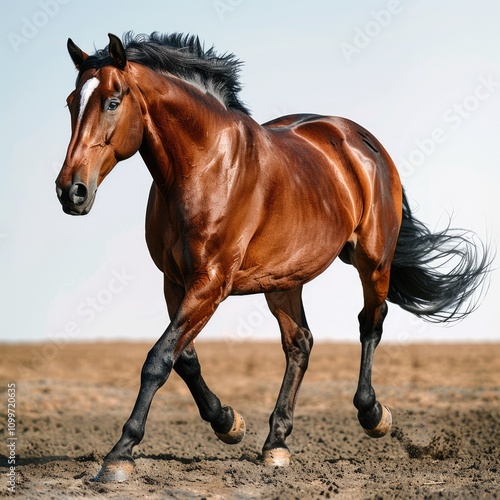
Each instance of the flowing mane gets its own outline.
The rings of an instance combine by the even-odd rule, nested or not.
[[[123,42],[128,60],[145,66],[157,72],[167,72],[200,87],[220,100],[226,107],[240,110],[247,114],[251,114],[249,110],[239,97],[241,86],[239,79],[239,73],[242,63],[231,53],[217,54],[213,46],[206,50],[197,36],[182,33],[164,34],[154,32],[150,35],[142,34],[138,35],[128,32],[123,37]],[[98,50],[83,63],[79,71],[79,78],[88,68],[99,68],[112,63],[109,57],[109,45],[103,49]]]

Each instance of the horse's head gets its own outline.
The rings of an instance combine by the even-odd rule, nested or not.
[[[140,147],[143,136],[143,125],[140,102],[131,90],[132,81],[128,76],[129,67],[123,45],[119,38],[110,34],[109,56],[102,58],[87,55],[69,39],[68,44],[69,53],[79,72],[76,88],[66,99],[71,116],[72,135],[65,160],[56,182],[57,195],[65,212],[74,215],[83,215],[88,213],[92,207],[97,189],[102,181],[118,162],[132,156]]]

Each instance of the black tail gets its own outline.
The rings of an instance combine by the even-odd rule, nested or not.
[[[408,311],[431,322],[449,322],[461,320],[477,308],[479,297],[472,297],[478,289],[482,289],[492,261],[484,244],[474,242],[474,234],[467,231],[447,229],[433,234],[425,225],[413,217],[405,194],[403,191],[403,215],[401,228],[392,264],[388,300]]]

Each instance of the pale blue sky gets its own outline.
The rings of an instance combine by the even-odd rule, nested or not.
[[[400,167],[408,196],[419,207],[418,216],[432,226],[446,223],[446,212],[454,212],[454,223],[496,240],[500,232],[497,203],[500,174],[500,60],[499,1],[364,0],[360,1],[289,1],[229,0],[164,1],[29,0],[4,4],[0,18],[1,83],[0,284],[0,341],[28,340],[155,339],[167,326],[160,274],[151,262],[144,241],[144,217],[150,177],[139,155],[119,165],[101,186],[92,212],[86,218],[64,215],[55,194],[54,180],[63,161],[70,133],[69,116],[64,100],[74,87],[75,72],[65,48],[68,36],[88,53],[107,44],[107,32],[191,32],[222,52],[234,52],[245,64],[242,70],[243,98],[259,122],[292,112],[309,112],[345,116],[362,124],[380,139]],[[312,331],[317,340],[358,340],[356,315],[361,307],[361,289],[354,269],[338,264],[305,288],[305,307]],[[424,324],[392,305],[385,329],[385,340],[400,341],[500,340],[500,333],[495,317],[500,297],[500,286],[494,275],[490,290],[480,310],[453,329]],[[229,299],[218,311],[200,338],[221,338],[231,342],[279,337],[278,328],[259,296]]]

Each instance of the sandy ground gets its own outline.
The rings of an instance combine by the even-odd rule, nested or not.
[[[155,397],[143,442],[136,449],[137,468],[131,481],[119,484],[103,484],[92,481],[104,456],[119,436],[135,400],[141,367],[150,344],[106,344],[1,346],[0,496],[8,495],[9,463],[7,408],[7,384],[15,383],[16,416],[15,487],[18,498],[70,498],[77,497],[135,499],[156,498],[268,499],[317,498],[499,498],[500,490],[500,345],[450,345],[379,346],[373,380],[380,401],[392,408],[394,424],[391,434],[379,440],[367,438],[359,427],[351,398],[355,391],[360,351],[357,345],[315,344],[310,366],[299,397],[293,433],[287,441],[294,456],[290,468],[268,468],[260,463],[260,451],[268,431],[267,421],[279,389],[285,362],[279,344],[235,344],[198,342],[197,346],[206,381],[224,402],[231,405],[245,417],[248,433],[241,444],[229,446],[219,442],[207,424],[201,420],[187,390],[175,373]]]

